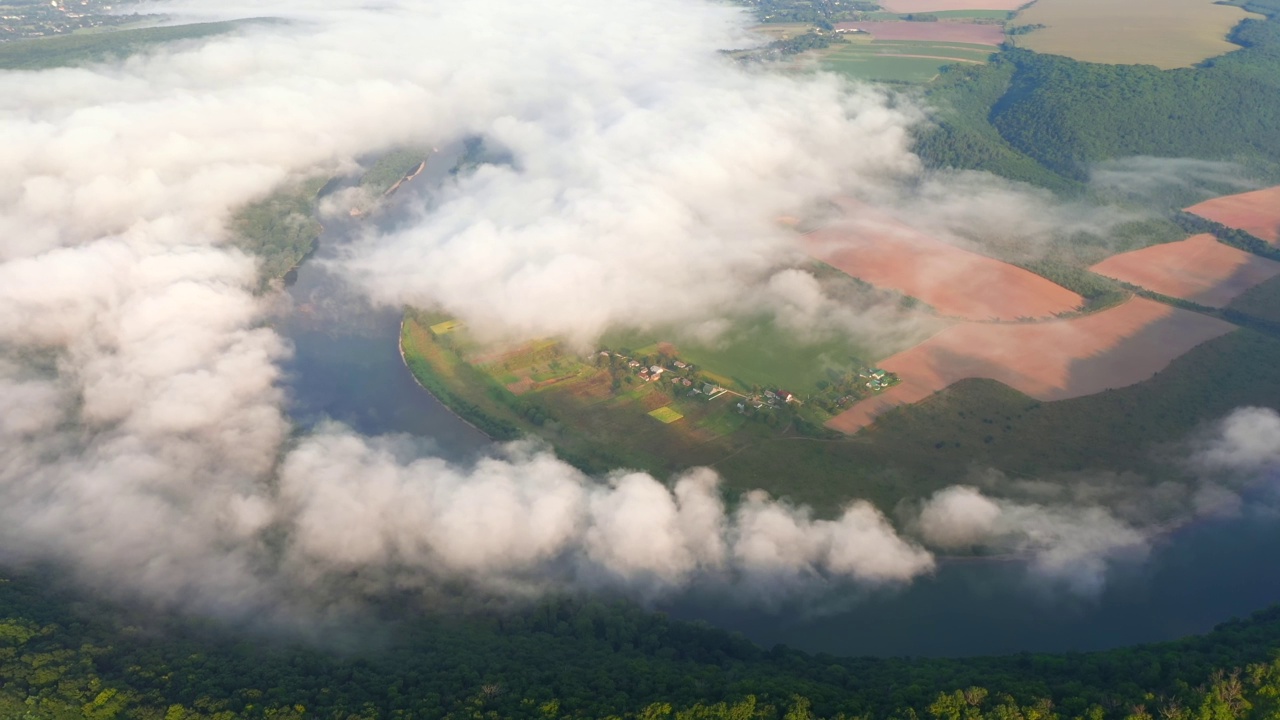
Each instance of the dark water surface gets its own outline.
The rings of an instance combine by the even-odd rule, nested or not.
[[[1198,522],[1161,539],[1144,563],[1114,569],[1103,592],[1086,600],[1034,581],[1023,562],[943,562],[937,573],[902,590],[861,597],[838,593],[824,600],[825,612],[797,607],[752,612],[722,598],[683,597],[661,608],[680,618],[702,620],[743,633],[764,646],[782,643],[805,650],[846,655],[967,655],[1037,651],[1091,650],[1179,637],[1208,630],[1215,624],[1280,601],[1280,522],[1259,502],[1238,518]],[[325,419],[338,420],[365,434],[404,433],[432,440],[441,455],[462,463],[487,450],[489,440],[455,416],[415,383],[398,354],[399,309],[369,309],[325,272],[322,262],[307,262],[289,291],[296,307],[277,326],[295,345],[295,356],[286,366],[291,415],[304,427]],[[366,221],[388,228],[406,220],[406,206],[420,205],[431,187],[445,177],[460,149],[446,148],[429,162],[425,173],[398,194],[399,207],[374,220],[329,222],[317,259],[332,255]]]

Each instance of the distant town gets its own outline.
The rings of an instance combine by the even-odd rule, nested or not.
[[[11,0],[0,4],[0,42],[91,31],[95,29],[117,27],[139,22],[146,16],[136,13],[125,13],[120,10],[134,4],[128,0],[20,0]]]

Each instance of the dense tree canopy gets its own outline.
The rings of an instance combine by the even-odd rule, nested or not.
[[[1280,692],[1280,667],[1273,659],[1280,644],[1280,608],[1222,625],[1207,636],[1100,653],[926,660],[814,656],[778,646],[766,651],[731,633],[678,621],[624,603],[559,599],[520,609],[413,613],[385,611],[374,621],[375,608],[343,625],[321,626],[309,641],[261,628],[251,631],[210,622],[155,617],[49,590],[49,577],[27,576],[0,581],[0,718],[233,718],[646,717],[752,718],[865,716],[879,718],[1128,718],[1137,706],[1167,718],[1270,717]]]

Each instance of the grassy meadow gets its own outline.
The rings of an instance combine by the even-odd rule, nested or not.
[[[0,70],[36,70],[81,65],[130,56],[147,48],[162,43],[203,38],[228,33],[251,22],[265,22],[265,20],[245,20],[239,21],[200,23],[175,26],[111,30],[18,40],[0,44]]]
[[[1013,37],[1018,46],[1041,53],[1062,55],[1086,62],[1124,64],[1149,64],[1164,69],[1189,66],[1240,48],[1226,39],[1232,28],[1250,15],[1241,9],[1207,0],[1064,0],[1039,0],[1018,13],[1014,21],[1017,26],[1040,25],[1045,27]]]
[[[937,77],[944,66],[956,63],[979,64],[985,62],[995,49],[988,46],[965,43],[922,41],[872,40],[868,38],[853,38],[848,42],[834,45],[822,53],[821,62],[827,69],[861,80],[906,83],[926,83]]]
[[[698,365],[704,371],[721,379],[721,383],[744,393],[754,387],[777,387],[794,388],[794,393],[809,390],[826,377],[828,370],[867,363],[868,351],[843,338],[834,337],[810,342],[801,342],[771,321],[761,319],[741,326],[730,332],[723,341],[715,343],[679,342],[676,334],[644,332],[617,332],[606,335],[602,343],[607,347],[631,350],[636,355],[657,354],[659,341],[672,343],[681,360]]]
[[[511,439],[530,433],[551,442],[561,456],[588,472],[602,473],[619,468],[639,468],[661,476],[692,466],[709,464],[734,451],[734,442],[727,437],[739,429],[746,419],[735,411],[733,394],[710,400],[666,380],[643,382],[625,367],[587,361],[562,351],[554,341],[541,341],[499,351],[484,351],[468,339],[465,329],[456,328],[442,335],[428,329],[446,319],[410,310],[402,326],[401,347],[406,363],[419,382],[449,407],[495,439]]]

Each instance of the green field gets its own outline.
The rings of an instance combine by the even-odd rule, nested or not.
[[[455,411],[494,438],[511,439],[527,433],[539,436],[554,444],[561,456],[590,472],[603,473],[621,467],[640,468],[662,476],[691,466],[709,464],[734,451],[737,440],[727,438],[743,426],[746,417],[736,411],[729,395],[710,400],[666,379],[646,383],[625,365],[592,364],[565,352],[554,341],[539,341],[501,352],[479,352],[462,327],[438,336],[428,328],[445,324],[446,318],[411,312],[406,314],[400,342],[407,364],[420,383]]]
[[[940,323],[925,320],[915,331],[905,332],[889,343],[861,344],[851,338],[832,335],[824,338],[807,340],[796,336],[766,318],[738,325],[717,343],[682,341],[678,330],[638,332],[634,331],[617,331],[607,334],[601,342],[607,347],[630,350],[641,355],[657,353],[659,341],[674,345],[681,360],[695,364],[705,371],[720,378],[725,385],[744,392],[755,388],[785,388],[802,395],[812,392],[819,383],[830,379],[831,372],[871,364],[921,341],[941,327]]]
[[[921,41],[890,41],[855,39],[847,43],[840,43],[823,52],[821,56],[823,66],[831,70],[857,79],[884,82],[925,83],[937,77],[944,66],[956,63],[976,64],[985,62],[994,50],[990,47],[976,44]]]
[[[270,21],[258,19],[190,24],[178,26],[112,30],[20,40],[0,44],[0,69],[13,70],[36,70],[85,64],[130,56],[157,44],[203,38],[228,33],[249,23]]]

